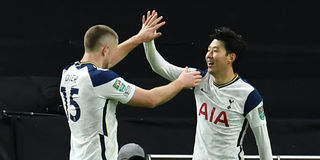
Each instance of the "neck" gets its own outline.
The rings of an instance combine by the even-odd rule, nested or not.
[[[215,73],[214,76],[214,81],[215,83],[220,85],[221,84],[225,84],[231,81],[236,75],[236,72],[235,74],[232,68],[224,72],[220,73]]]
[[[104,66],[103,59],[96,56],[98,54],[90,53],[85,52],[81,60],[79,61],[82,62],[88,62],[92,63],[96,66],[100,68],[104,68],[105,64]]]

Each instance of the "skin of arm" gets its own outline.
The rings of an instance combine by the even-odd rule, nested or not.
[[[140,44],[144,42],[147,42],[152,40],[162,35],[159,31],[157,34],[156,30],[157,30],[165,24],[165,22],[159,22],[163,19],[162,15],[161,17],[157,17],[157,12],[153,10],[151,14],[149,10],[147,13],[147,18],[146,20],[144,14],[142,18],[143,25],[138,34],[135,35],[118,45],[117,47],[110,55],[109,63],[107,68],[111,68],[121,61],[124,58],[128,55],[128,53]]]
[[[130,101],[127,103],[128,105],[145,107],[149,108],[153,108],[164,103],[168,101],[178,94],[183,88],[189,88],[197,86],[201,81],[202,75],[201,77],[200,72],[188,72],[188,68],[185,68],[185,69],[181,74],[178,79],[172,82],[167,85],[156,87],[150,90],[146,90],[139,87],[136,87],[135,93],[134,94]]]

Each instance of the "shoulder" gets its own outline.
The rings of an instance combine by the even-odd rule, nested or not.
[[[261,95],[258,90],[244,79],[241,78],[242,84],[242,85],[246,91],[246,98],[244,106],[244,115],[246,115],[248,113],[257,106],[263,101],[263,99]]]
[[[75,62],[71,62],[73,63],[69,63],[69,64],[65,66],[63,70],[68,70],[71,66],[75,64]]]
[[[114,79],[119,77],[119,75],[113,71],[112,70],[99,68],[95,66],[92,64],[82,64],[76,67],[79,69],[83,68],[87,68],[88,72],[89,75],[93,86],[95,87],[109,82],[113,80]]]
[[[207,75],[208,71],[207,69],[204,70],[196,69],[196,71],[199,71],[202,77],[205,77]]]

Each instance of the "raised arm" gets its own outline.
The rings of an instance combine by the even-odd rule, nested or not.
[[[182,67],[178,67],[174,65],[171,64],[164,59],[157,50],[154,43],[154,39],[150,42],[144,43],[144,46],[146,57],[150,65],[155,72],[165,78],[171,81],[172,81],[178,78],[181,73],[184,69]],[[190,68],[189,71],[195,70]]]
[[[154,39],[149,40],[151,41],[144,41],[143,45],[145,50],[146,57],[153,70],[154,71],[158,74],[167,79],[171,81],[172,81],[178,78],[181,73],[182,73],[184,69],[171,64],[164,59],[156,49]],[[147,15],[147,17],[146,21],[144,16],[142,19],[142,26],[148,25],[148,19],[150,19]],[[193,68],[189,68],[189,71],[194,71],[197,69]]]
[[[142,17],[142,21],[144,25],[142,27],[138,34],[135,35],[118,45],[114,52],[113,51],[110,55],[110,60],[108,64],[108,68],[110,68],[114,66],[118,63],[125,57],[126,57],[128,53],[141,43],[150,41],[162,35],[160,34],[162,33],[156,33],[156,29],[157,30],[165,24],[165,22],[161,22],[162,18],[163,19],[162,15],[161,17],[157,17],[158,15],[156,11],[152,11],[152,14],[149,10],[147,13],[147,17],[145,20],[145,16]]]
[[[127,104],[134,106],[140,106],[144,107],[153,108],[168,101],[178,94],[183,88],[191,88],[197,86],[200,82],[202,77],[199,72],[188,72],[188,68],[186,68],[181,74],[178,79],[166,85],[154,88],[150,90],[147,90],[137,87],[133,96],[129,102]]]

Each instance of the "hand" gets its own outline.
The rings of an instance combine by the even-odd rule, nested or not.
[[[157,30],[165,24],[165,21],[159,23],[163,18],[162,16],[158,17],[157,18],[158,14],[154,9],[151,14],[149,10],[147,13],[147,14],[146,18],[144,14],[142,17],[142,27],[138,34],[136,35],[142,43],[143,42],[148,42],[160,36],[161,36],[161,32],[157,32]]]
[[[197,86],[198,86],[202,79],[202,76],[201,76],[199,71],[192,72],[188,72],[188,67],[185,68],[185,69],[180,75],[178,79],[183,83],[184,88],[191,88]]]

